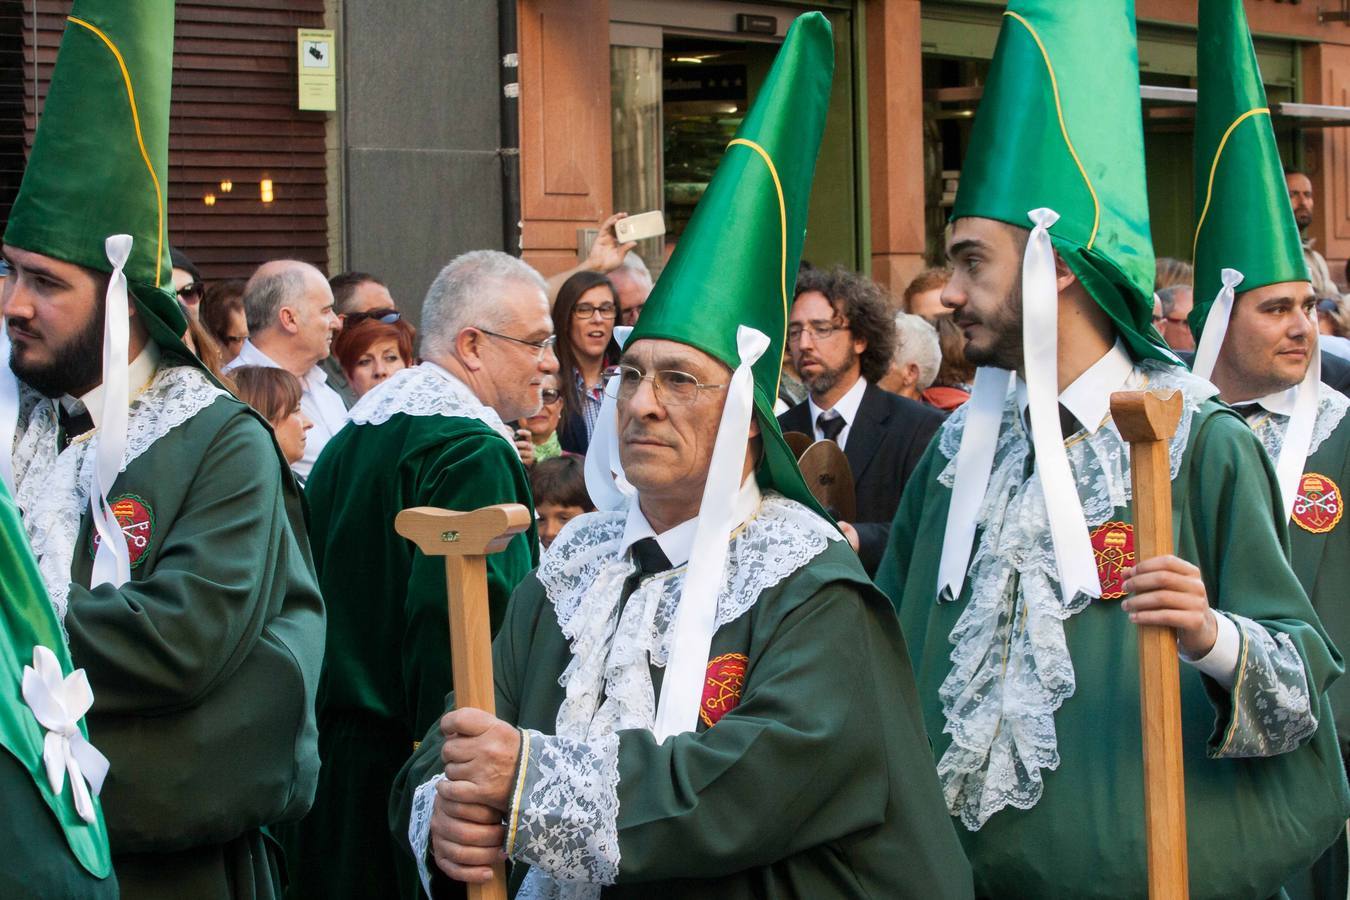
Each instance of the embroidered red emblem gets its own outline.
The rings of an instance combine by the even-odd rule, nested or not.
[[[739,704],[748,658],[745,654],[731,653],[712,658],[707,666],[705,684],[699,711],[701,720],[710,728],[727,712],[735,708]]]
[[[1292,513],[1293,520],[1306,531],[1318,534],[1330,532],[1341,520],[1344,510],[1343,498],[1336,483],[1326,476],[1315,473],[1305,473],[1301,478]]]
[[[1131,524],[1124,522],[1109,522],[1094,530],[1090,536],[1102,591],[1101,598],[1105,600],[1114,600],[1125,597],[1123,569],[1134,565],[1136,559],[1133,528]]]
[[[133,494],[127,494],[109,501],[110,506],[125,535],[129,553],[130,566],[134,568],[139,564],[151,545],[154,522],[153,512],[143,498]],[[96,554],[101,541],[98,531],[94,529],[90,555]]]

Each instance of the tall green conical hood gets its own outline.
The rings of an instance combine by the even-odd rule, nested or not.
[[[19,512],[4,484],[0,482],[0,601],[0,752],[9,752],[27,772],[65,834],[71,852],[86,870],[100,878],[109,876],[111,863],[107,832],[98,801],[94,799],[96,816],[92,824],[85,823],[76,812],[68,779],[60,795],[52,791],[43,765],[44,731],[22,696],[21,681],[24,666],[33,663],[34,647],[41,644],[53,652],[67,675],[73,670],[61,631],[25,535]],[[10,852],[40,852],[35,848],[10,848]]]
[[[1049,231],[1057,250],[1112,321],[1135,356],[1173,360],[1152,326],[1152,289],[1155,271],[1147,204],[1134,0],[1014,0],[1007,8],[963,167],[953,217],[982,216],[1030,229],[1029,210],[1050,207],[1061,217]]]
[[[1262,80],[1245,13],[1240,0],[1201,0],[1199,7],[1198,82],[1194,164],[1197,219],[1194,243],[1194,306],[1188,321],[1198,340],[1221,285],[1221,269],[1234,268],[1244,275],[1237,292],[1277,283],[1309,280],[1297,226],[1292,212]]]
[[[829,100],[834,64],[832,29],[824,15],[814,11],[795,19],[763,86],[698,205],[669,262],[658,281],[629,340],[666,339],[692,345],[734,368],[738,365],[737,331],[740,324],[754,327],[768,336],[771,345],[754,366],[755,406],[766,452],[758,474],[760,483],[816,508],[773,416],[784,347],[788,314],[805,234],[810,191]]]
[[[179,339],[187,324],[172,292],[167,219],[168,145],[174,14],[174,0],[76,0],[66,25],[52,79],[22,183],[4,235],[4,243],[104,272],[112,271],[104,249],[104,239],[113,234],[130,234],[135,242],[125,272],[138,307],[155,341],[185,354]]]

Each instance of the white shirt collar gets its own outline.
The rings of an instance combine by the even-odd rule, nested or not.
[[[696,516],[657,535],[641,510],[636,495],[630,506],[620,549],[620,555],[627,553],[634,543],[645,538],[654,537],[673,567],[684,566],[689,560],[699,520]],[[762,498],[753,472],[743,483],[733,504],[733,518],[738,528],[751,518],[758,509]]]
[[[140,354],[128,365],[128,382],[130,393],[130,399],[133,403],[153,377],[158,367],[161,352],[153,340],[147,340]],[[67,395],[62,396],[59,401],[67,413],[77,413],[83,408],[90,416],[95,428],[101,427],[101,422],[104,388],[101,383],[90,391],[78,398]]]
[[[855,419],[868,383],[865,378],[859,377],[854,384],[831,408],[843,418],[846,426],[851,425]],[[812,427],[814,428],[819,415],[826,411],[817,405],[814,400],[808,394],[808,401]]]
[[[246,339],[237,357],[223,368],[226,373],[240,367],[250,365],[273,368],[285,368],[262,351],[250,340]],[[328,384],[326,374],[319,364],[315,364],[301,379],[303,388],[307,392]]]
[[[1256,404],[1266,411],[1285,416],[1292,416],[1297,405],[1299,385],[1252,400],[1242,401],[1233,405],[1238,406],[1244,406],[1250,404]]]
[[[1060,393],[1059,402],[1073,414],[1089,433],[1095,433],[1109,415],[1111,394],[1125,386],[1134,370],[1134,365],[1122,341],[1118,338],[1112,348]],[[1019,377],[1016,383],[1017,396],[1020,412],[1026,413],[1028,399],[1025,382]]]

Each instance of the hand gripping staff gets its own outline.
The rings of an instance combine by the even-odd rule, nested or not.
[[[1162,626],[1140,626],[1138,630],[1141,723],[1143,742],[1145,822],[1150,900],[1185,900],[1188,896],[1188,870],[1178,653],[1174,629]],[[1130,443],[1134,522],[1138,562],[1173,553],[1172,508],[1169,444],[1181,418],[1183,397],[1175,391],[1165,396],[1150,391],[1124,391],[1111,394],[1111,415],[1121,436]]]
[[[521,504],[499,504],[466,513],[427,507],[407,508],[397,515],[394,526],[399,535],[413,542],[425,555],[445,557],[452,660],[452,677],[457,707],[474,707],[495,715],[495,703],[486,565],[486,555],[502,551],[514,536],[528,529],[531,519],[530,511]],[[488,884],[466,884],[468,900],[507,900],[506,881],[501,863],[494,866],[494,877]]]

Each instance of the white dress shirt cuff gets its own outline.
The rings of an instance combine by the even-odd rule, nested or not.
[[[1179,650],[1181,659],[1212,678],[1226,689],[1231,690],[1235,682],[1241,646],[1241,637],[1237,626],[1225,614],[1214,612],[1217,622],[1217,635],[1213,647],[1203,656],[1197,659],[1191,659]]]

